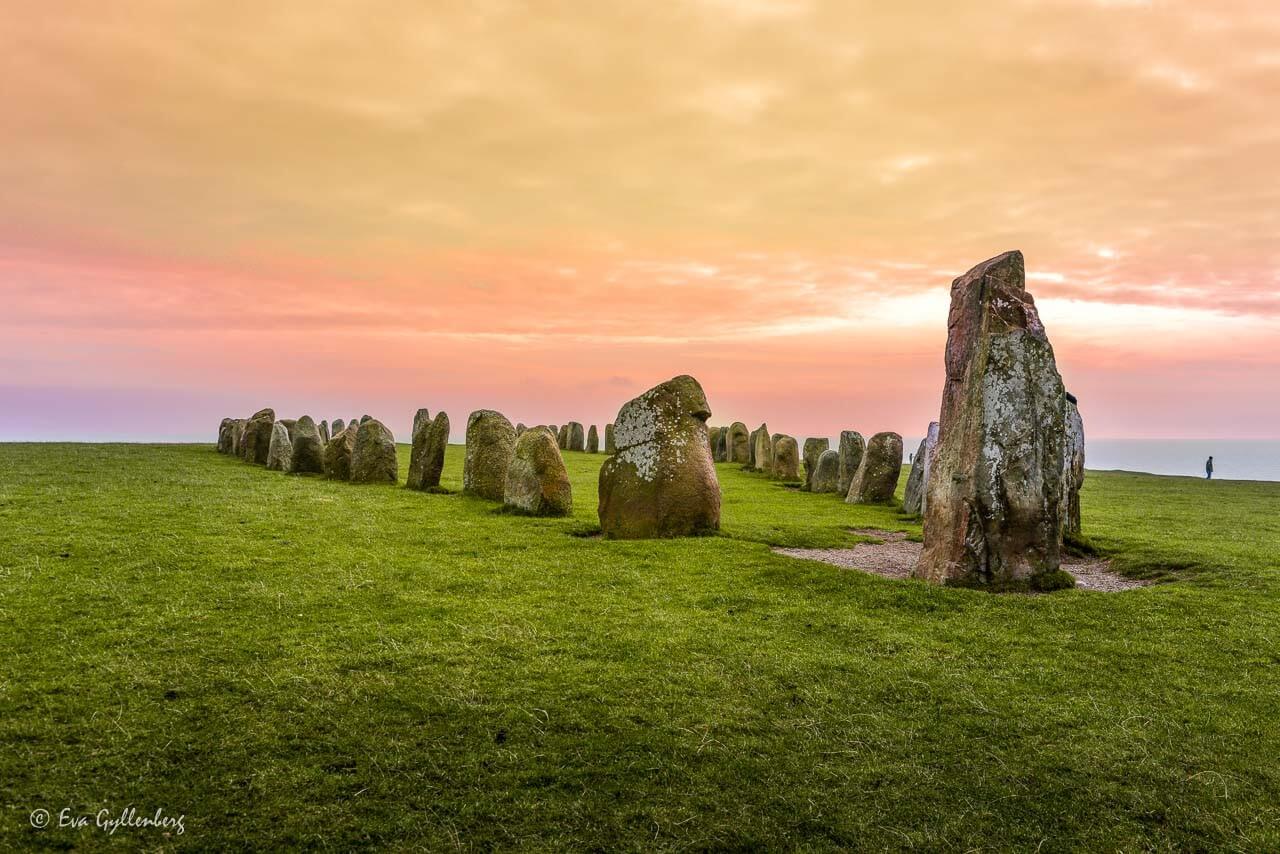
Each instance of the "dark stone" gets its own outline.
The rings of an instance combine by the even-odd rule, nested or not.
[[[481,410],[471,413],[468,420],[463,479],[463,492],[495,501],[503,501],[506,473],[514,456],[516,440],[514,427],[502,414],[491,410]]]

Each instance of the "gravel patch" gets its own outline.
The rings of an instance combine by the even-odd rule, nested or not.
[[[851,548],[829,549],[773,548],[775,553],[799,559],[815,560],[843,568],[854,569],[888,578],[899,579],[909,578],[922,550],[922,544],[906,540],[906,533],[867,529],[858,529],[852,533],[875,538],[880,542],[859,543]],[[1129,578],[1112,571],[1108,561],[1091,558],[1065,557],[1061,567],[1075,577],[1077,588],[1101,592],[1116,592],[1148,586],[1153,582]]]

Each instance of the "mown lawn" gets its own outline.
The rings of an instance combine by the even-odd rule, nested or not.
[[[573,519],[538,520],[499,514],[482,500],[279,475],[196,446],[0,444],[0,848],[357,849],[803,848],[1093,850],[1280,850],[1280,486],[1090,472],[1083,498],[1086,533],[1127,571],[1175,581],[1117,595],[1069,591],[1034,597],[939,589],[777,556],[767,547],[849,544],[851,526],[920,530],[888,508],[849,508],[835,497],[799,494],[722,464],[723,536],[699,540],[618,543],[594,539],[596,455],[567,454],[577,501]],[[127,808],[185,816],[182,836],[146,829],[32,829],[31,810],[85,814]],[[460,487],[462,448],[451,446],[443,485]]]

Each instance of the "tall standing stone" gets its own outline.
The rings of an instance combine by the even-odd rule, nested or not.
[[[616,453],[616,443],[614,425],[612,422],[605,425],[605,454],[612,455]]]
[[[560,450],[568,450],[570,433],[571,429],[570,425],[566,424],[561,426],[557,432],[557,445]]]
[[[218,435],[216,447],[218,453],[226,454],[230,454],[233,444],[233,438],[234,420],[230,418],[223,418],[220,423],[218,430]]]
[[[847,495],[849,487],[861,463],[865,450],[865,440],[859,432],[851,430],[846,430],[841,432],[839,439],[839,466],[837,486],[837,491],[843,495]]]
[[[247,427],[248,419],[234,419],[231,429],[232,447],[231,454],[238,458],[243,458],[243,454],[244,437]]]
[[[903,462],[903,444],[901,435],[893,432],[883,432],[873,435],[868,443],[861,463],[852,481],[845,502],[853,504],[872,504],[889,503],[893,501]]]
[[[763,423],[752,435],[753,457],[753,467],[756,471],[768,474],[772,473],[773,461],[773,447],[767,425]]]
[[[290,442],[293,440],[297,421],[296,419],[280,419],[276,422],[285,426]]]
[[[275,418],[274,410],[267,408],[255,413],[246,423],[244,435],[242,442],[242,456],[246,461],[255,464],[266,465]]]
[[[928,479],[924,526],[924,548],[914,575],[937,583],[998,588],[1028,586],[1041,589],[1071,584],[1070,576],[1060,570],[1064,458],[1066,441],[1066,397],[1052,349],[1030,294],[1026,292],[1023,255],[1015,251],[990,259],[953,281],[945,360],[946,376],[941,410],[939,440]]]
[[[835,493],[837,488],[839,465],[839,452],[833,449],[829,449],[822,452],[816,465],[811,485],[811,491],[818,494]]]
[[[351,483],[386,483],[395,484],[398,480],[398,464],[395,439],[391,431],[377,419],[371,418],[361,422],[358,429],[351,461]]]
[[[599,436],[597,428],[594,424],[588,428],[586,439],[586,452],[595,454],[599,452]]]
[[[514,454],[506,472],[503,494],[504,507],[534,516],[561,517],[572,513],[572,489],[564,462],[556,441],[549,429],[535,428],[520,435],[516,441]]]
[[[330,438],[329,426],[326,420],[322,420],[317,426],[317,430],[320,438],[323,443],[327,443]]]
[[[729,459],[729,445],[728,440],[730,427],[723,426],[718,428],[715,440],[715,445],[714,462],[727,462]]]
[[[331,441],[325,445],[323,455],[325,477],[337,480],[347,481],[351,480],[351,463],[359,427],[358,421],[354,421],[347,424],[343,431],[331,437]]]
[[[342,418],[340,418],[335,420],[332,424],[330,438],[340,433],[345,429],[346,425]]]
[[[514,455],[516,440],[514,427],[502,414],[491,410],[479,410],[471,413],[468,420],[463,477],[463,492],[495,501],[503,501],[506,473]]]
[[[431,417],[427,408],[419,408],[416,412],[414,416],[410,437],[417,435],[419,429],[430,423]]]
[[[1065,393],[1066,407],[1064,419],[1065,433],[1064,465],[1063,470],[1063,534],[1075,537],[1082,536],[1080,506],[1080,493],[1085,477],[1085,440],[1083,424],[1076,398],[1069,393]]]
[[[682,375],[656,386],[623,405],[616,420],[617,453],[606,460],[600,471],[598,512],[603,533],[607,538],[629,539],[710,534],[719,528],[721,494],[707,440],[706,420],[711,412],[702,388],[692,376]]]
[[[568,449],[577,452],[583,452],[585,449],[585,435],[583,425],[575,421],[569,423]]]
[[[936,448],[939,426],[939,422],[931,422],[927,431],[912,459],[911,470],[904,491],[903,508],[905,513],[922,515],[924,511],[926,490],[931,466],[931,459]]]
[[[516,434],[518,439],[525,431],[526,433],[527,428],[525,424],[520,422],[515,425]]]
[[[292,473],[324,473],[324,449],[327,444],[324,440],[321,431],[310,417],[305,415],[297,420],[291,445],[292,450],[290,463],[286,470]]]
[[[438,489],[450,432],[450,422],[446,412],[440,411],[430,423],[422,426],[414,437],[411,453],[411,461],[406,486],[411,489],[427,491]]]
[[[825,438],[807,438],[804,443],[803,454],[803,460],[805,475],[803,490],[811,490],[813,477],[819,459],[822,453],[829,449],[829,440]]]
[[[772,476],[778,480],[795,481],[800,478],[799,469],[799,449],[795,438],[784,434],[777,434],[772,444],[773,456],[773,465]]]
[[[726,437],[726,462],[746,465],[750,465],[750,434],[745,424],[741,422],[734,422],[728,429]]]
[[[278,421],[273,424],[266,463],[266,467],[270,470],[285,472],[289,469],[292,452],[288,429],[282,421]]]

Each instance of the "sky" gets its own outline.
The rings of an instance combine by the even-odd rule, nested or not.
[[[218,421],[272,405],[280,416],[381,417],[404,442],[415,409],[447,410],[459,437],[471,409],[495,408],[524,423],[609,422],[625,400],[678,373],[699,378],[719,424],[737,420],[800,436],[891,430],[918,437],[939,412],[950,280],[986,258],[1019,248],[1061,371],[1093,437],[1280,439],[1280,6],[1272,0],[987,0],[971,3],[792,0],[313,2],[0,1],[0,439],[214,440]]]

